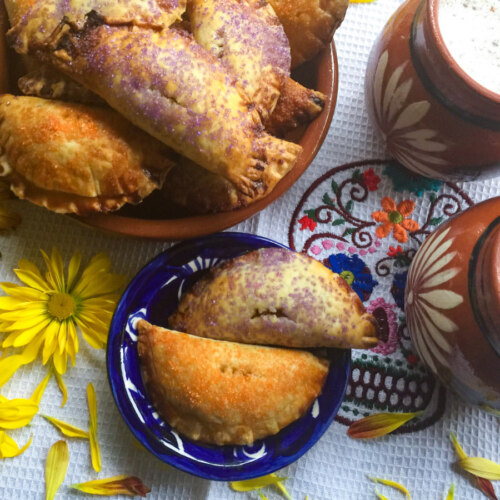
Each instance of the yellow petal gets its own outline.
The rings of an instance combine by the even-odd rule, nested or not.
[[[86,493],[105,496],[117,495],[119,494],[133,496],[138,495],[144,497],[150,492],[150,489],[138,478],[134,476],[121,475],[105,479],[90,481],[84,483],[74,484],[70,487]]]
[[[481,478],[492,480],[500,480],[500,464],[497,463],[485,458],[481,457],[469,457],[461,459],[457,462],[463,469],[472,474]]]
[[[18,368],[26,364],[24,355],[13,355],[3,358],[0,362],[0,387],[4,385],[12,376],[16,372]]]
[[[69,462],[69,451],[66,441],[60,440],[55,443],[51,448],[48,453],[45,466],[46,494],[46,500],[53,500],[54,496],[64,480]]]
[[[450,438],[454,448],[456,452],[460,459],[464,459],[468,457],[467,456],[460,444],[459,444],[456,436],[454,432],[450,432]]]
[[[18,261],[18,265],[19,269],[32,272],[32,273],[37,274],[41,278],[41,274],[39,268],[31,261],[27,259],[21,259]]]
[[[273,473],[268,475],[252,479],[240,481],[234,481],[230,483],[231,488],[236,491],[241,492],[251,491],[261,489],[261,488],[273,485],[277,486],[285,495],[290,500],[290,495],[284,487],[282,481],[286,480],[286,477],[280,477]]]
[[[89,413],[89,429],[90,445],[92,466],[97,473],[101,470],[101,459],[98,441],[97,438],[97,402],[94,388],[92,383],[90,382],[87,387],[87,398]]]
[[[21,347],[27,344],[33,340],[37,335],[47,327],[51,320],[50,318],[40,317],[38,322],[34,326],[30,328],[23,328],[23,331],[19,332],[21,333],[12,343],[12,347]]]
[[[401,484],[394,481],[381,478],[371,477],[373,476],[368,476],[368,478],[372,481],[376,483],[384,484],[385,485],[396,489],[404,494],[405,494],[408,499],[408,500],[412,500],[409,492],[406,487],[405,487]]]
[[[29,287],[24,287],[14,283],[6,282],[0,283],[0,288],[6,293],[14,297],[27,300],[42,300],[45,296],[45,292],[42,292]]]
[[[44,418],[57,428],[61,433],[68,437],[87,439],[89,439],[89,433],[84,430],[65,422],[46,415],[42,415],[43,419]]]
[[[388,500],[388,498],[379,492],[377,491],[379,490],[375,489],[375,493],[379,500]]]
[[[53,248],[52,252],[52,256],[50,259],[48,256],[43,250],[40,250],[43,256],[48,271],[46,275],[46,279],[53,289],[61,292],[65,291],[64,283],[63,266],[61,257],[59,253],[56,248]]]
[[[29,424],[38,411],[38,404],[30,400],[19,398],[20,399],[4,400],[0,403],[0,428],[7,429],[15,429],[23,427]]]
[[[15,457],[23,453],[30,445],[32,441],[33,437],[31,436],[27,443],[21,448],[20,448],[14,440],[3,431],[0,430],[0,458],[10,458]]]
[[[58,384],[60,390],[62,394],[62,399],[61,408],[64,407],[67,401],[67,397],[68,395],[66,386],[63,379],[61,375],[56,371],[55,374],[56,380]]]
[[[33,393],[30,399],[39,406],[42,397],[52,373],[52,369],[51,371],[50,369],[44,378],[36,388]]]
[[[57,349],[56,349],[53,356],[53,361],[56,372],[60,374],[60,375],[64,375],[66,371],[67,365],[67,355],[66,351],[62,352],[62,353]]]
[[[22,282],[30,287],[40,291],[44,292],[50,289],[50,285],[39,275],[31,271],[20,269],[14,269],[14,271],[17,276]]]
[[[446,499],[447,500],[454,500],[455,487],[455,483],[453,483],[450,488],[447,494]]]
[[[259,491],[258,492],[259,498],[262,500],[268,500],[268,498]],[[307,497],[306,498],[307,500]]]
[[[486,404],[482,404],[480,407],[486,411],[490,413],[498,418],[500,418],[500,410],[498,409],[496,409]]]
[[[392,432],[410,420],[421,415],[424,412],[420,411],[419,412],[407,413],[380,413],[374,414],[356,421],[349,426],[347,433],[350,437],[360,439],[368,439],[382,436]]]
[[[54,353],[57,347],[57,337],[60,323],[56,320],[52,320],[52,322],[46,327],[45,332],[45,340],[43,349],[42,354],[42,363],[45,365],[50,358]]]
[[[67,286],[67,290],[71,292],[71,288],[80,268],[82,255],[77,251],[72,257],[69,264],[68,269]]]

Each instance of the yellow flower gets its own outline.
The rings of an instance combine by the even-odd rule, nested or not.
[[[110,273],[110,259],[104,254],[99,254],[93,257],[87,267],[80,274],[81,254],[75,253],[69,263],[66,279],[61,254],[54,248],[51,257],[41,250],[48,271],[43,275],[35,264],[25,258],[19,261],[19,268],[14,270],[17,276],[26,286],[9,283],[0,283],[7,296],[0,297],[0,332],[4,333],[2,348],[18,348],[22,351],[7,356],[0,360],[0,387],[4,384],[20,366],[33,362],[41,352],[43,365],[50,360],[53,364],[57,373],[63,375],[66,370],[68,355],[74,366],[79,347],[77,327],[86,341],[94,348],[102,348],[106,345],[108,328],[118,297],[115,292],[124,284],[124,277]]]

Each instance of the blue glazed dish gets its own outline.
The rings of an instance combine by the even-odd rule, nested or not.
[[[345,394],[350,370],[350,350],[329,350],[328,354],[332,362],[322,393],[304,416],[283,429],[277,434],[256,442],[251,446],[214,446],[193,442],[174,431],[156,412],[149,399],[142,380],[137,349],[136,321],[143,318],[154,324],[166,326],[169,315],[175,310],[182,294],[202,275],[203,271],[225,260],[262,247],[287,247],[268,239],[250,234],[225,232],[183,242],[158,255],[139,272],[130,284],[120,300],[111,323],[107,351],[107,369],[112,392],[119,411],[134,435],[145,448],[162,461],[184,471],[206,479],[228,481],[248,479],[268,474],[284,467],[295,461],[314,445],[330,425],[337,412]]]

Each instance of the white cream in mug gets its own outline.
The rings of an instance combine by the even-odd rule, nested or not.
[[[438,24],[445,44],[453,58],[462,69],[474,80],[484,87],[500,95],[500,0],[438,0]]]

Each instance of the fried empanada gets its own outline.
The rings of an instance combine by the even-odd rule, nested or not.
[[[290,43],[292,62],[293,68],[313,57],[331,42],[334,32],[340,25],[344,18],[349,1],[345,0],[268,0],[282,23]]]
[[[163,144],[139,130],[112,110],[24,96],[7,95],[0,96],[0,168],[3,176],[10,184],[12,191],[19,197],[58,212],[84,214],[116,210],[126,203],[138,203],[155,189],[161,186],[169,168],[174,164],[167,149]]]
[[[186,0],[47,0],[22,0],[15,2],[8,0],[8,7],[9,17],[13,26],[9,34],[10,43],[19,54],[28,54],[30,50],[30,45],[44,43],[48,35],[53,33],[63,18],[74,25],[82,25],[88,12],[96,11],[109,22],[128,23],[132,25],[147,26],[159,30],[167,28],[180,19],[185,11],[186,5]]]
[[[150,29],[127,25],[111,26],[104,19],[93,12],[81,30],[62,23],[58,32],[53,34],[47,42],[33,48],[37,54],[105,99],[109,105],[120,112],[133,123],[201,166],[231,180],[239,190],[251,197],[266,191],[289,171],[302,148],[298,145],[277,139],[265,133],[257,111],[242,89],[217,58],[196,43],[190,34],[176,29],[165,29],[160,32]]]
[[[314,259],[302,254],[279,248],[264,248],[227,261],[213,268],[192,287],[181,299],[177,311],[169,317],[169,326],[173,329],[211,338],[249,343],[295,347],[319,347],[370,348],[378,344],[376,322],[373,316],[367,313],[359,297],[348,285],[344,279]]]
[[[207,339],[165,329],[140,320],[137,325],[139,334],[138,347],[146,387],[159,413],[175,430],[193,440],[220,445],[230,444],[241,445],[250,445],[256,440],[275,434],[295,420],[303,416],[321,391],[328,372],[329,362],[304,351],[255,346]]]
[[[289,43],[283,28],[271,6],[266,2],[259,0],[188,0],[187,11],[191,22],[192,32],[195,40],[222,61],[236,77],[249,97],[256,106],[262,120],[266,120],[272,112],[279,97],[283,79],[289,78],[291,61]]]

